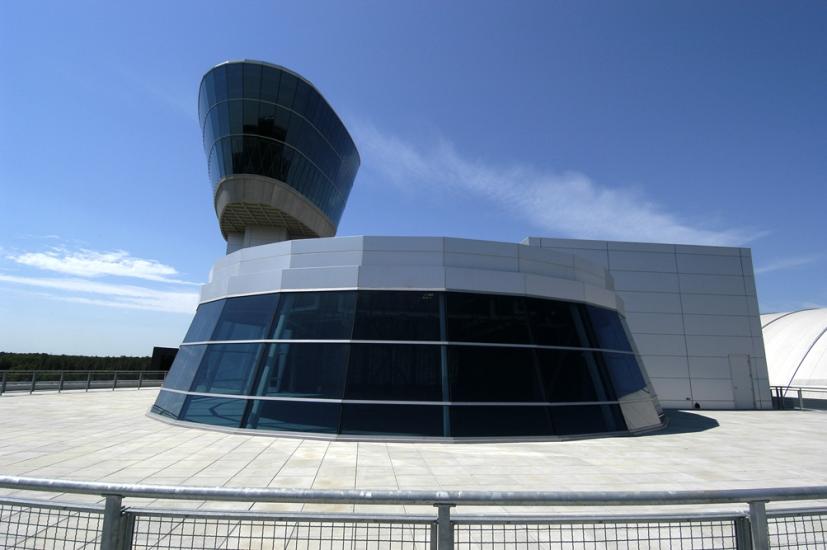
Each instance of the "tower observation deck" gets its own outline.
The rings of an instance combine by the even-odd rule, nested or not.
[[[352,139],[339,117],[314,86],[295,72],[280,66],[262,62],[245,60],[220,63],[205,74],[199,89],[199,117],[220,230],[227,241],[227,253],[246,247],[294,239],[334,236],[360,163],[359,155]]]

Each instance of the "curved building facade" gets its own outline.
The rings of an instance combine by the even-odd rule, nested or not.
[[[214,265],[193,321],[150,414],[167,421],[223,429],[321,438],[470,440],[539,439],[642,432],[662,426],[661,409],[625,323],[622,306],[608,271],[576,256],[518,244],[446,238],[392,237],[333,237],[359,165],[357,150],[337,115],[311,84],[291,71],[275,65],[247,61],[219,64],[204,76],[199,95],[199,112],[221,230],[228,242],[228,254]]]
[[[624,323],[622,311],[606,271],[572,256],[515,244],[440,238],[351,237],[283,242],[239,250],[219,261],[202,293],[202,302],[152,412],[175,421],[232,429],[316,437],[366,439],[433,438],[441,440],[538,439],[643,431],[661,426],[657,402]]]
[[[199,114],[217,215],[222,233],[228,242],[228,252],[247,246],[298,238],[334,236],[360,163],[359,156],[352,139],[333,109],[312,84],[296,73],[280,66],[254,61],[224,62],[208,71],[202,80],[199,91]]]

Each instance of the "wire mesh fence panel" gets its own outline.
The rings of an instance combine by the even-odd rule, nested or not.
[[[812,513],[802,513],[797,515],[768,517],[768,529],[771,548],[784,549],[790,548],[807,550],[812,549],[827,549],[827,511]]]
[[[103,522],[100,512],[29,506],[0,502],[0,548],[9,548],[25,550],[58,549],[73,550],[97,548]]]
[[[132,548],[136,550],[149,549],[168,550],[177,549],[205,550],[220,549],[230,550],[265,549],[316,550],[428,549],[430,545],[430,525],[426,523],[376,523],[340,521],[258,520],[187,517],[166,517],[146,515],[135,516],[132,538]]]
[[[734,523],[730,521],[688,521],[682,522],[603,523],[495,524],[457,524],[454,535],[455,548],[479,550],[496,549],[597,550],[663,550],[736,549],[736,536]]]

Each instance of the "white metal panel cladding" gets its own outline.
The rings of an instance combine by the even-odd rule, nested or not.
[[[582,258],[543,249],[532,249],[521,244],[448,238],[414,237],[373,237],[365,236],[289,241],[241,249],[218,260],[212,271],[210,281],[202,289],[200,301],[204,302],[229,296],[291,290],[354,289],[416,289],[491,292],[580,301],[620,310],[623,305],[614,294],[612,277],[602,267]]]

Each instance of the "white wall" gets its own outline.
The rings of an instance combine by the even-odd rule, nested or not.
[[[750,249],[743,248],[538,238],[528,238],[523,244],[581,256],[608,269],[613,278],[616,293],[624,302],[627,322],[661,404],[667,408],[690,408],[697,402],[704,408],[736,408],[735,393],[729,355],[748,355],[750,372],[739,373],[751,380],[755,408],[772,408]]]

